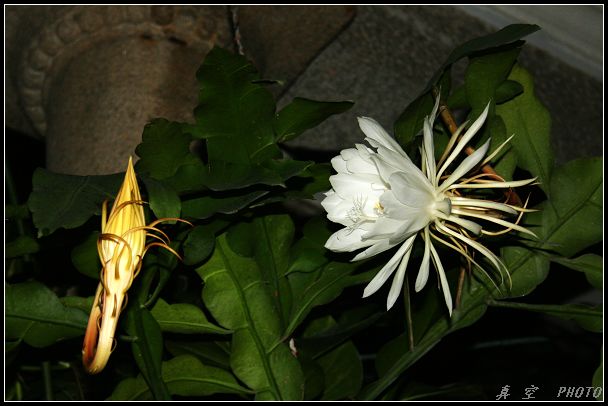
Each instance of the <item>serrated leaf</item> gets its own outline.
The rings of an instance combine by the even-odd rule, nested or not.
[[[211,342],[207,341],[172,341],[166,340],[165,343],[167,349],[173,356],[188,355],[192,355],[198,358],[203,364],[211,366],[216,366],[226,370],[230,371],[230,353],[229,342],[221,342],[215,341]]]
[[[293,303],[292,309],[284,336],[289,337],[305,318],[313,307],[328,303],[340,295],[345,288],[351,286],[371,280],[377,271],[377,269],[355,275],[352,275],[359,264],[331,262],[312,272],[293,272],[288,275],[288,278],[292,293]]]
[[[218,161],[240,164],[259,164],[269,159],[278,157],[278,149],[275,145],[272,124],[274,120],[275,104],[271,94],[263,85],[252,83],[261,78],[253,66],[242,56],[233,54],[223,49],[216,47],[209,52],[197,73],[200,86],[199,105],[194,111],[200,136],[206,138],[209,162],[213,171]]]
[[[149,205],[157,219],[168,218],[179,218],[181,211],[181,201],[175,190],[167,183],[148,177],[143,177],[143,181],[146,186],[146,190],[148,194]],[[175,224],[175,221],[167,221],[166,224]]]
[[[179,167],[186,164],[195,164],[197,159],[190,151],[189,147],[192,140],[191,136],[182,132],[180,123],[169,121],[165,119],[155,119],[144,127],[142,138],[142,142],[136,147],[136,153],[140,158],[136,165],[138,173],[148,174],[155,179],[160,180],[168,178],[175,175]]]
[[[305,131],[318,125],[332,115],[342,113],[351,108],[354,103],[349,101],[337,102],[325,102],[317,101],[301,98],[294,98],[294,100],[277,113],[274,127],[276,142],[284,142],[295,138]]]
[[[601,256],[593,254],[584,254],[584,255],[571,259],[561,257],[553,256],[549,258],[552,262],[558,263],[571,269],[585,273],[587,279],[591,285],[598,289],[603,289],[603,259]]]
[[[160,327],[158,323],[146,308],[135,303],[135,306],[132,305],[127,312],[125,320],[126,331],[133,337],[136,337],[131,346],[134,358],[147,384],[156,400],[170,400],[170,394],[162,376],[162,361],[163,339]]]
[[[5,259],[9,259],[29,254],[32,254],[39,251],[39,245],[36,239],[29,236],[21,235],[14,240],[6,243],[5,248]]]
[[[191,229],[183,245],[184,257],[184,263],[187,265],[194,265],[203,261],[212,254],[215,243],[215,233],[206,226],[197,226]]]
[[[54,344],[58,341],[84,335],[89,316],[81,310],[65,307],[53,292],[45,286],[37,282],[26,282],[6,286],[5,318],[6,324],[6,340],[22,340],[33,347],[42,348]]]
[[[230,331],[215,325],[208,321],[202,310],[192,304],[180,303],[170,305],[160,297],[150,312],[159,324],[161,330],[165,332],[188,334],[229,334]]]
[[[247,394],[251,392],[240,386],[233,376],[225,370],[205,365],[193,356],[187,355],[181,355],[163,363],[163,380],[167,382],[168,391],[173,395],[184,396],[207,396],[218,393]],[[140,374],[137,378],[129,378],[120,382],[108,400],[153,400],[152,394],[141,374]]]
[[[96,280],[100,278],[101,262],[100,262],[97,248],[97,244],[99,233],[98,231],[94,231],[79,245],[72,249],[71,255],[71,259],[74,266],[80,273]]]
[[[230,194],[226,195],[216,194],[208,196],[186,200],[182,202],[182,216],[185,218],[205,219],[211,217],[214,213],[232,214],[248,206],[268,193],[267,191],[253,191],[239,195]]]
[[[33,216],[34,225],[38,228],[38,236],[48,235],[60,228],[70,229],[78,227],[85,223],[91,216],[100,214],[103,201],[109,199],[113,199],[119,188],[124,177],[124,173],[100,176],[78,176],[57,174],[38,167],[33,174],[33,189],[27,204]]]
[[[540,29],[538,25],[518,24],[513,24],[505,27],[497,32],[470,40],[453,50],[443,64],[435,73],[427,85],[423,93],[428,92],[436,83],[447,68],[462,58],[485,50],[488,50],[513,43],[528,35]]]
[[[202,296],[208,309],[214,317],[223,327],[234,331],[231,349],[231,365],[235,375],[255,391],[257,400],[297,400],[303,398],[303,375],[298,362],[292,355],[286,343],[281,341],[280,318],[273,302],[270,289],[263,283],[264,279],[258,265],[254,259],[240,256],[233,251],[226,240],[226,235],[222,234],[217,240],[214,253],[207,263],[197,269],[197,273],[202,277],[205,283]]]
[[[516,64],[507,79],[516,81],[523,86],[524,92],[513,99],[496,107],[496,114],[500,115],[505,123],[508,135],[515,135],[511,143],[517,155],[518,166],[528,171],[534,176],[538,177],[542,190],[550,197],[550,192],[549,188],[554,162],[550,138],[551,126],[551,120],[549,112],[535,95],[532,76],[523,68]]]

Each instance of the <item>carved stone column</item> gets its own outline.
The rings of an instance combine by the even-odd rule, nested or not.
[[[172,120],[191,121],[192,111],[196,104],[196,69],[213,45],[228,46],[231,40],[230,28],[226,6],[75,6],[63,8],[60,13],[50,13],[44,25],[25,50],[19,71],[18,90],[23,108],[37,132],[47,137],[47,167],[54,171],[81,175],[111,173],[123,170],[128,157],[140,141],[143,127],[151,118],[164,117]]]

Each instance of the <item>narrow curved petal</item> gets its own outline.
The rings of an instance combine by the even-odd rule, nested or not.
[[[423,289],[426,284],[428,280],[430,264],[430,246],[431,244],[428,226],[424,230],[425,234],[425,238],[424,240],[425,244],[425,248],[421,265],[416,279],[415,286],[415,291],[418,292]]]
[[[368,117],[358,117],[358,122],[361,129],[367,137],[367,141],[374,147],[381,145],[406,157],[405,153],[399,145],[383,128],[376,120]]]
[[[451,294],[448,282],[439,256],[436,251],[434,247],[431,242],[430,248],[433,259],[433,261],[439,277],[442,291],[444,295],[444,299],[450,315],[451,317],[453,307]]]
[[[463,160],[461,163],[454,171],[439,187],[439,191],[445,191],[448,187],[461,178],[478,164],[483,158],[487,152],[489,148],[490,142],[489,138],[484,145],[478,149],[473,153]]]
[[[339,230],[330,236],[325,245],[326,248],[336,252],[351,252],[361,248],[369,246],[375,242],[371,241],[362,241],[361,236],[367,231],[361,227],[356,229],[346,228]]]
[[[381,288],[386,281],[392,274],[397,266],[397,265],[404,255],[411,250],[415,236],[404,242],[401,246],[393,256],[387,263],[376,275],[369,283],[364,290],[363,297],[367,297],[371,295]]]
[[[396,301],[400,294],[402,289],[406,270],[412,250],[410,246],[410,249],[406,251],[402,259],[398,269],[393,279],[389,293],[387,297],[387,310],[390,310]],[[412,246],[415,236],[411,237],[412,241]]]

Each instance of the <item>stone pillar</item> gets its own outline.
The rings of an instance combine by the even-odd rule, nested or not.
[[[47,138],[47,167],[53,171],[80,175],[113,173],[124,170],[125,163],[140,141],[143,127],[152,118],[165,117],[171,120],[192,121],[192,111],[197,102],[195,72],[206,54],[214,45],[229,46],[231,42],[230,26],[226,6],[73,6],[64,8],[58,13],[50,13],[43,26],[23,54],[17,86],[22,106],[36,131]]]

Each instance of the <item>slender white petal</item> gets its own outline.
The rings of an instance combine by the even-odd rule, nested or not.
[[[407,206],[418,208],[422,208],[431,206],[435,200],[435,195],[434,190],[427,178],[424,177],[421,172],[417,173],[404,173],[400,172],[392,175],[389,180],[394,196],[402,203]]]
[[[387,297],[387,311],[393,306],[400,294],[403,286],[404,279],[405,273],[409,260],[412,250],[411,248],[404,254],[398,269],[393,279],[389,293]],[[415,235],[411,238],[414,239]]]
[[[374,147],[381,145],[392,150],[393,151],[399,153],[400,155],[407,156],[399,145],[383,128],[376,120],[366,117],[358,117],[359,126],[364,133],[368,138],[367,141]]]
[[[423,289],[427,282],[429,273],[430,247],[431,243],[430,239],[428,225],[424,230],[425,236],[424,240],[425,244],[425,248],[423,257],[419,272],[418,273],[415,284],[415,291],[418,292]]]
[[[476,213],[464,210],[454,210],[455,215],[456,214],[473,217],[481,219],[492,222],[499,225],[519,231],[523,233],[526,233],[538,238],[538,237],[534,232],[516,224],[494,217]]]
[[[363,297],[367,297],[376,292],[386,281],[391,276],[397,265],[404,255],[411,250],[415,236],[413,236],[404,242],[393,256],[385,266],[381,269],[367,286],[364,290]]]
[[[351,229],[349,228],[344,228],[339,230],[330,236],[325,245],[326,248],[336,252],[350,252],[365,247],[370,246],[374,242],[364,241],[360,237],[367,231],[362,228]]]
[[[460,141],[456,145],[442,166],[439,170],[437,174],[438,180],[444,172],[451,163],[466,146],[481,127],[484,123],[488,113],[490,104],[489,102],[484,110],[462,137]]]
[[[430,248],[434,264],[436,269],[439,276],[441,287],[444,294],[444,298],[450,315],[451,317],[453,307],[452,304],[452,299],[450,290],[445,273],[444,269],[441,262],[440,258],[436,251],[434,247],[431,242]]]
[[[507,204],[484,200],[459,197],[451,197],[450,199],[453,207],[476,208],[487,208],[501,211],[505,212],[516,215],[517,211],[508,205]]]
[[[490,144],[490,138],[484,145],[478,149],[473,153],[463,160],[461,163],[447,179],[439,186],[438,191],[442,192],[455,182],[461,178],[478,164],[483,158],[487,152]]]
[[[430,182],[434,187],[436,184],[435,176],[436,174],[436,170],[434,154],[433,134],[432,129],[432,123],[428,118],[424,120],[423,129],[425,166],[427,167],[427,175]]]
[[[360,260],[365,259],[383,252],[394,247],[395,246],[404,241],[405,238],[392,242],[387,239],[383,239],[376,242],[376,240],[366,240],[367,244],[374,243],[365,250],[356,255],[350,262],[355,262]]]
[[[471,183],[467,183],[455,184],[451,185],[446,189],[472,189],[495,188],[511,188],[524,186],[533,183],[538,178],[533,178],[531,179],[521,180],[517,181],[495,182]]]

